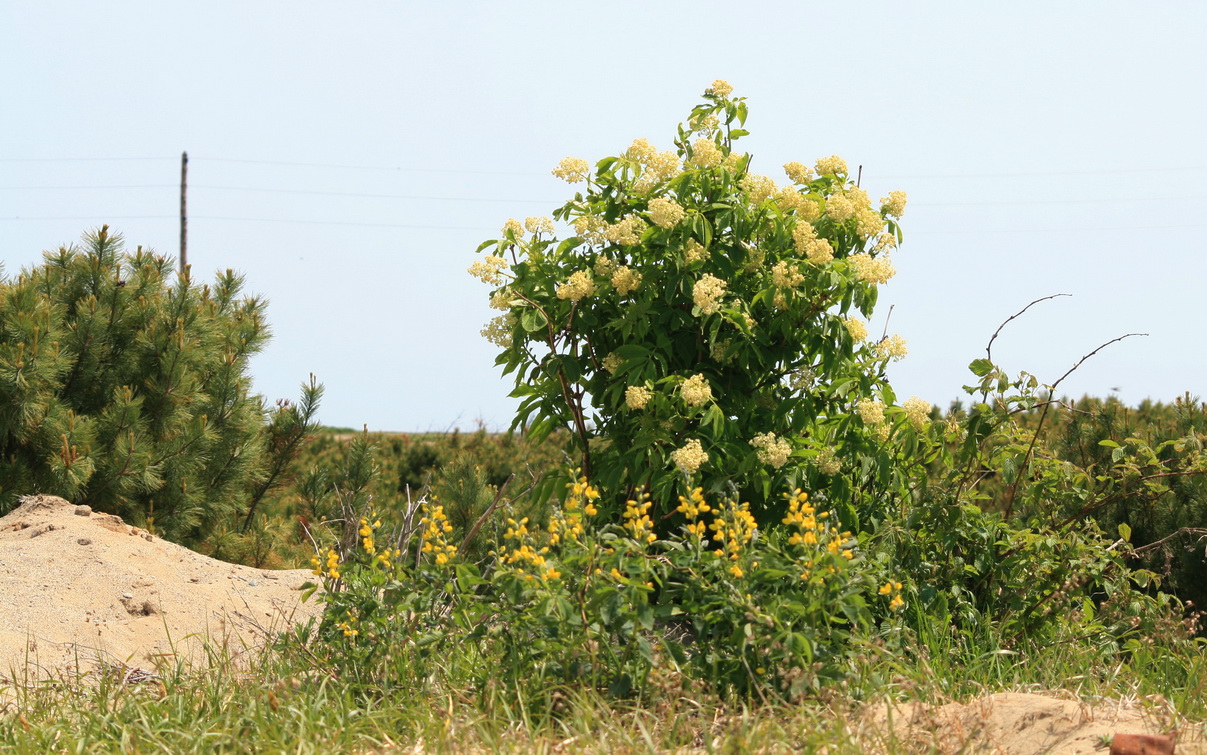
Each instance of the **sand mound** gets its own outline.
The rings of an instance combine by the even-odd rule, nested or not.
[[[321,612],[316,601],[300,602],[299,586],[311,577],[307,570],[269,571],[219,562],[125,524],[119,517],[97,513],[52,496],[28,496],[17,509],[0,519],[0,681],[56,678],[92,670],[100,664],[120,663],[147,670],[177,659],[201,660],[206,642],[226,648],[237,657],[266,644],[268,633]]]
[[[1114,735],[1136,734],[1162,738],[1148,741],[1149,749],[1118,749],[1113,751],[1160,754],[1174,749],[1152,749],[1153,744],[1176,739],[1177,755],[1204,755],[1207,751],[1201,726],[1191,726],[1175,721],[1173,713],[1162,706],[1144,706],[1118,701],[1086,702],[1018,692],[1005,692],[985,696],[967,703],[952,703],[940,706],[915,703],[876,706],[867,712],[865,721],[870,753],[879,751],[891,740],[900,752],[965,753],[980,752],[1002,755],[1030,755],[1041,753],[1056,755],[1107,754]],[[1180,727],[1181,732],[1170,737]]]

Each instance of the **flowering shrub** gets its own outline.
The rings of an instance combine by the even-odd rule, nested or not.
[[[468,563],[448,540],[453,531],[438,504],[420,502],[418,525],[386,546],[377,539],[382,521],[362,516],[351,548],[323,547],[311,562],[328,606],[319,630],[330,660],[354,677],[367,668],[391,668],[390,657],[405,658],[409,673],[424,675],[440,649],[472,644],[480,655],[479,682],[502,683],[536,694],[547,693],[551,684],[588,684],[623,694],[644,686],[651,673],[669,671],[720,690],[799,697],[840,672],[841,663],[850,653],[850,632],[870,629],[876,617],[890,617],[902,607],[901,588],[877,561],[865,558],[857,539],[799,490],[784,496],[787,514],[773,531],[764,533],[746,505],[725,497],[711,503],[700,486],[679,498],[673,530],[664,537],[655,533],[647,495],[627,501],[619,523],[606,521],[596,506],[601,493],[583,476],[569,484],[562,501],[543,523],[511,518],[487,569]]]
[[[522,398],[514,425],[531,424],[537,432],[572,426],[583,469],[598,487],[610,516],[619,517],[625,501],[643,489],[650,495],[652,519],[659,523],[669,514],[686,478],[715,495],[735,486],[760,524],[774,522],[783,511],[772,491],[782,487],[827,491],[850,526],[873,502],[851,500],[863,481],[892,475],[891,455],[881,452],[894,419],[884,413],[896,400],[882,373],[885,363],[907,353],[900,336],[870,342],[865,321],[875,305],[878,287],[895,273],[890,257],[901,237],[897,223],[907,203],[904,192],[893,192],[876,204],[852,179],[846,162],[835,156],[819,159],[812,169],[796,161],[785,164],[786,183],[751,172],[751,158],[735,146],[746,133],[747,106],[724,81],[716,81],[678,130],[671,150],[661,151],[643,138],[591,167],[581,158],[566,158],[552,173],[583,189],[552,214],[569,232],[560,236],[548,218],[507,221],[500,238],[485,242],[469,272],[492,286],[491,306],[503,311],[482,332],[502,349],[497,362],[516,379],[512,395]],[[913,409],[901,426],[917,433],[925,407]]]

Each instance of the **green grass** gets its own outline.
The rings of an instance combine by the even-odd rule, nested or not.
[[[459,680],[465,667],[476,660],[472,648],[450,654],[437,673],[407,689],[352,689],[297,649],[266,653],[250,668],[239,669],[216,653],[203,668],[172,668],[139,683],[123,683],[123,672],[73,683],[29,687],[0,683],[0,699],[7,700],[0,718],[0,751],[18,753],[71,752],[205,753],[222,752],[426,752],[808,752],[847,753],[911,751],[863,727],[858,713],[868,705],[885,699],[946,702],[1004,689],[1042,690],[1065,689],[1085,699],[1164,697],[1180,716],[1193,721],[1207,719],[1207,661],[1201,653],[1172,654],[1155,645],[1138,645],[1129,660],[1069,642],[1021,653],[968,656],[939,643],[904,654],[870,645],[852,667],[847,681],[799,704],[726,702],[685,687],[669,674],[654,683],[645,700],[618,700],[586,689],[552,689],[535,701],[498,687],[474,690]]]

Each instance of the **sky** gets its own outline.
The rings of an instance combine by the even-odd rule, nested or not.
[[[491,316],[486,287],[466,273],[477,246],[511,217],[547,215],[573,192],[549,172],[566,155],[594,160],[621,152],[637,136],[670,149],[676,128],[714,79],[727,79],[748,102],[752,170],[784,180],[780,165],[836,154],[862,169],[862,185],[874,199],[898,189],[909,193],[896,277],[883,287],[870,331],[903,334],[911,352],[888,373],[899,398],[917,395],[945,408],[973,378],[967,368],[1002,322],[1038,298],[1062,293],[1009,324],[993,344],[993,359],[1013,375],[1025,370],[1049,385],[1097,346],[1127,333],[1146,333],[1103,349],[1060,384],[1061,395],[1117,396],[1129,404],[1207,393],[1207,341],[1202,323],[1207,188],[1206,5],[1200,2],[835,3],[799,2],[306,2],[104,3],[10,0],[0,3],[0,253],[9,276],[105,222],[138,245],[175,257],[179,250],[180,154],[188,151],[188,261],[201,280],[229,267],[246,275],[246,291],[265,297],[274,340],[252,362],[255,390],[270,400],[295,397],[311,372],[327,389],[319,417],[326,425],[413,432],[508,426],[515,405],[479,330]]]

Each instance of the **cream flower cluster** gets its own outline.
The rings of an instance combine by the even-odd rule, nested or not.
[[[691,439],[682,447],[677,449],[671,453],[671,458],[676,467],[686,474],[694,474],[704,464],[708,462],[709,456],[703,449],[698,439]]]
[[[472,275],[485,283],[498,286],[504,282],[504,271],[508,268],[506,259],[498,255],[489,255],[471,264],[467,271]]]
[[[480,332],[483,337],[491,343],[502,348],[509,348],[512,343],[512,335],[516,320],[515,316],[509,312],[492,318]]]
[[[855,217],[858,207],[852,197],[845,192],[836,192],[827,199],[826,204],[826,213],[831,219],[837,223],[843,223]]]
[[[681,396],[688,407],[698,407],[714,399],[710,385],[703,374],[697,374],[683,381],[680,390]]]
[[[500,289],[492,294],[489,304],[492,309],[506,311],[510,309],[512,299],[507,289]]]
[[[639,243],[641,235],[647,226],[641,218],[635,215],[628,215],[613,224],[607,226],[603,232],[604,238],[608,241],[621,245],[635,245]]]
[[[795,392],[807,391],[812,388],[816,379],[816,374],[814,370],[808,367],[803,367],[792,371],[787,375],[789,388]]]
[[[836,155],[818,159],[815,166],[817,173],[823,175],[830,175],[845,174],[849,173],[847,164],[843,159]]]
[[[680,172],[679,158],[676,152],[670,151],[659,152],[649,141],[643,138],[638,138],[632,143],[626,152],[627,157],[637,162],[643,166],[641,176],[634,185],[634,189],[641,193],[647,192],[660,182],[671,179]]]
[[[856,275],[860,280],[876,284],[883,284],[895,275],[896,271],[890,260],[886,257],[874,257],[866,253],[861,253],[850,256],[849,261]]]
[[[828,447],[821,450],[815,458],[813,463],[822,474],[829,476],[837,474],[841,468],[841,464],[834,449]]]
[[[672,228],[681,222],[684,218],[686,213],[683,207],[673,200],[665,197],[658,197],[649,202],[648,209],[652,221],[658,226],[664,228]]]
[[[792,452],[791,444],[785,439],[777,437],[774,433],[755,434],[749,445],[756,447],[759,461],[779,470],[787,461]]]
[[[580,158],[566,157],[559,164],[552,172],[554,176],[572,184],[586,180],[589,174],[590,166],[586,160]]]
[[[918,430],[923,430],[930,420],[931,404],[917,396],[913,396],[902,404],[902,408],[908,421]]]
[[[882,232],[877,237],[872,247],[874,251],[879,252],[891,250],[897,246],[898,241],[895,235],[889,232]]]
[[[848,317],[843,322],[853,341],[857,343],[865,340],[869,334],[865,323],[857,318],[853,317]]]
[[[641,273],[627,266],[619,266],[611,273],[610,282],[620,296],[625,296],[639,288],[643,277]]]
[[[723,158],[723,153],[712,139],[704,138],[698,138],[692,142],[692,156],[689,163],[702,168],[706,168],[714,166],[722,162]]]
[[[878,400],[867,398],[861,398],[857,405],[856,411],[867,426],[877,426],[883,424],[885,420],[885,404]]]
[[[752,201],[757,204],[762,202],[771,197],[776,191],[777,187],[775,181],[768,176],[755,174],[748,174],[739,181],[739,186],[745,191]]]
[[[721,98],[728,98],[734,89],[727,81],[718,79],[714,81],[709,89],[710,92]]]
[[[609,224],[603,219],[594,215],[584,215],[575,219],[572,224],[576,234],[588,242],[594,244],[600,244],[607,240],[605,235]]]
[[[891,217],[898,218],[902,217],[907,203],[907,193],[903,191],[892,191],[888,196],[881,199],[882,212]]]
[[[550,234],[554,234],[554,226],[552,220],[546,217],[529,217],[525,219],[524,226],[529,233],[536,234],[545,233]]]
[[[595,275],[600,278],[608,279],[617,268],[618,262],[611,258],[601,255],[594,262],[593,268]]]
[[[802,284],[805,280],[805,276],[794,266],[787,261],[780,261],[773,266],[772,271],[772,281],[775,286],[782,289],[794,289]]]
[[[792,161],[783,166],[785,173],[793,183],[802,185],[810,183],[814,178],[812,170],[807,166],[797,161]]]
[[[793,231],[793,237],[796,249],[805,255],[809,262],[815,265],[822,265],[834,260],[834,250],[827,239],[818,238],[816,230],[810,223],[801,221],[797,223]]]
[[[580,270],[572,274],[567,282],[559,286],[556,290],[557,298],[577,302],[595,293],[595,285],[589,272]]]
[[[684,259],[687,264],[692,264],[696,262],[705,260],[708,256],[706,250],[699,242],[694,239],[689,239],[684,248]]]
[[[639,410],[644,409],[652,397],[653,394],[651,390],[642,386],[627,386],[625,393],[625,398],[626,404],[630,409]]]
[[[602,361],[602,365],[603,369],[610,373],[615,373],[624,362],[623,358],[614,352],[606,355]]]
[[[693,286],[693,302],[703,315],[709,315],[714,314],[720,310],[722,305],[722,299],[726,291],[727,285],[724,281],[710,274],[705,273]]]
[[[898,361],[904,358],[908,353],[907,343],[905,339],[898,334],[894,334],[883,339],[875,345],[875,352],[878,357],[890,359]]]
[[[519,221],[513,218],[509,218],[504,225],[501,230],[502,235],[505,237],[511,236],[517,238],[523,235],[524,231],[523,226]]]
[[[785,186],[776,191],[775,202],[783,213],[794,212],[799,219],[806,221],[816,220],[821,214],[817,204],[802,194],[795,188],[791,186]]]

